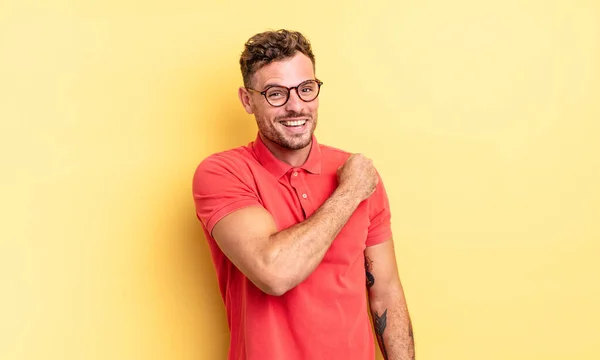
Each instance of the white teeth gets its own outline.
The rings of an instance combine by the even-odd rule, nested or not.
[[[301,126],[305,124],[306,122],[306,120],[297,120],[293,121],[283,121],[282,124],[286,126]]]

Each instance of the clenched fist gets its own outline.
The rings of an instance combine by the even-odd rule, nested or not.
[[[343,165],[339,168],[337,172],[339,184],[338,186],[347,190],[354,194],[362,201],[372,195],[378,182],[378,177],[372,161],[361,154],[352,154]]]

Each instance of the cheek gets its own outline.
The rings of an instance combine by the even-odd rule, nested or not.
[[[319,104],[318,99],[317,99],[310,103],[309,104],[309,108],[312,113],[316,113],[318,110]]]
[[[265,109],[261,107],[259,107],[254,110],[254,113],[259,121],[266,123],[272,123],[275,118],[278,114],[277,115],[277,111],[273,111],[272,109]]]

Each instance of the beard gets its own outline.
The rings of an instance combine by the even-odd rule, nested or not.
[[[261,134],[267,139],[283,148],[291,150],[297,150],[302,149],[311,144],[313,134],[316,128],[317,122],[317,116],[312,114],[307,114],[292,112],[287,113],[276,117],[272,120],[266,117],[260,116],[256,116],[257,125]],[[307,120],[306,125],[307,129],[301,133],[293,134],[285,132],[284,125],[279,122],[283,120],[295,119],[296,118],[306,118]]]

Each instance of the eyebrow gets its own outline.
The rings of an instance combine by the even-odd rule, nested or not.
[[[265,90],[271,87],[287,87],[278,83],[268,83],[264,85],[263,89]],[[305,80],[304,80],[297,84],[296,86],[298,86],[308,81],[315,80],[310,78]]]
[[[263,86],[263,89],[267,89],[271,87],[284,87],[284,86],[278,83],[268,83]]]

